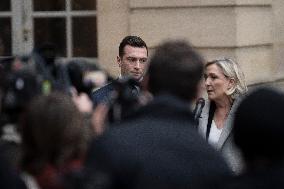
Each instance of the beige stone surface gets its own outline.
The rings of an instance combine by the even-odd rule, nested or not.
[[[97,0],[97,11],[98,39],[98,56],[99,62],[102,66],[104,68],[108,71],[114,76],[119,76],[119,71],[118,66],[116,63],[116,57],[118,54],[118,50],[119,44],[123,37],[129,34],[129,26],[128,17],[129,13],[128,0]]]
[[[192,42],[196,47],[219,47],[234,46],[236,43],[236,17],[234,8],[230,7],[230,8],[219,7],[217,8],[190,8],[168,9],[149,9],[151,10],[142,9],[132,11],[130,18],[130,33],[144,36],[149,46],[156,46],[162,41],[168,39],[186,39]]]
[[[272,16],[273,16],[272,11],[272,7],[270,6],[264,6],[262,7],[238,7],[235,9],[236,13],[236,20],[237,20],[236,24],[237,34],[236,38],[237,46],[250,46],[266,44],[272,44],[273,40],[272,37],[273,33]]]
[[[233,58],[231,59],[236,60],[236,48],[197,48],[197,49],[203,56],[206,62],[209,61],[216,60],[214,59],[227,58]]]
[[[180,7],[199,6],[223,6],[242,5],[270,5],[272,0],[130,0],[130,7],[133,8],[140,8],[159,7]]]
[[[277,78],[284,78],[284,1],[282,0],[274,0],[272,5],[273,9],[273,20],[274,24],[273,31],[273,35],[274,53],[274,70],[276,74]]]
[[[273,66],[273,73],[274,73],[276,78],[279,79],[284,78],[284,43],[276,43],[278,44],[274,44],[274,56],[273,63],[274,61]]]
[[[206,61],[223,58],[230,58],[239,63],[246,77],[247,84],[253,84],[257,83],[270,82],[276,79],[275,76],[273,66],[273,50],[271,45],[265,45],[263,46],[244,47],[234,48],[212,48],[208,49],[204,48],[198,49],[203,55]]]
[[[239,5],[271,5],[273,1],[274,0],[236,0],[236,4]]]
[[[150,56],[158,44],[167,39],[185,39],[191,42],[204,56],[206,60],[210,60],[223,57],[228,57],[232,58],[240,63],[246,75],[249,84],[268,83],[283,83],[284,73],[284,0],[189,0],[118,0],[98,0],[99,61],[112,73],[118,74],[118,68],[115,63],[115,58],[117,54],[119,41],[126,35],[138,35],[144,39],[149,46]]]
[[[243,70],[245,74],[247,83],[250,84],[256,83],[269,82],[275,80],[275,78],[273,72],[273,51],[272,46],[268,45],[267,46],[249,47],[237,48],[236,51],[236,61],[239,63]]]
[[[183,38],[191,41],[195,46],[202,47],[228,47],[247,46],[272,43],[272,11],[270,6],[263,6],[261,7],[229,7],[192,8],[169,9],[145,10],[146,9],[132,11],[130,19],[130,29],[131,33],[137,33],[145,36],[147,41],[150,41],[150,46],[155,46],[162,40],[173,38]]]

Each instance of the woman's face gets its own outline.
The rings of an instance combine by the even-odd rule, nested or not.
[[[230,79],[225,76],[222,71],[220,67],[219,68],[216,64],[212,64],[208,66],[207,66],[205,70],[205,74],[204,77],[205,81],[205,85],[208,96],[209,99],[214,101],[219,100],[225,98],[227,98],[226,92],[229,88],[230,90],[231,84]]]

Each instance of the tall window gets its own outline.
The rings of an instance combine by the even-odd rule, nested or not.
[[[8,56],[12,54],[16,54],[29,53],[34,47],[38,47],[48,43],[54,44],[58,50],[59,56],[68,58],[77,57],[84,57],[97,58],[97,30],[96,7],[96,0],[0,0],[0,56]]]
[[[55,44],[59,51],[59,55],[65,57],[97,57],[97,40],[96,7],[96,0],[33,0],[33,8],[32,12],[33,24],[34,46],[36,47],[48,42]]]

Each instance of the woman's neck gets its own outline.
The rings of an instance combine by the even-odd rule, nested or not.
[[[225,97],[219,100],[216,100],[214,101],[216,105],[216,109],[228,109],[228,108],[230,109],[233,102],[232,98],[228,96]]]
[[[215,108],[214,118],[213,118],[217,127],[218,128],[220,129],[224,127],[224,124],[229,114],[231,107],[232,104],[229,97],[225,99],[219,101],[215,101],[216,109]]]

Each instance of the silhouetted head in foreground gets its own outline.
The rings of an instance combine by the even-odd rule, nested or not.
[[[283,161],[284,153],[283,147],[284,141],[284,121],[283,117],[284,107],[284,94],[281,92],[271,88],[261,88],[252,92],[242,101],[237,110],[234,122],[234,137],[236,145],[240,148],[249,169],[257,169],[263,167],[269,167],[275,164],[277,164]]]
[[[148,85],[149,87],[149,91],[155,96],[162,93],[168,93],[175,96],[185,100],[191,100],[196,97],[198,91],[199,83],[203,74],[203,59],[197,52],[189,43],[185,41],[180,40],[178,41],[169,41],[162,44],[158,47],[150,61],[148,72],[149,81]]]

